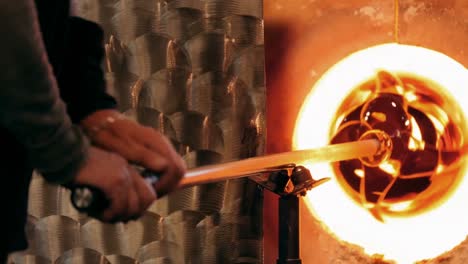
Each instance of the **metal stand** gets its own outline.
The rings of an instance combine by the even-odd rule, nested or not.
[[[300,249],[299,226],[299,197],[295,195],[287,195],[279,198],[279,226],[278,257],[277,264],[302,264],[300,257]]]
[[[278,210],[279,216],[279,228],[278,255],[277,264],[303,264],[300,255],[300,240],[299,231],[300,227],[299,218],[299,196],[305,195],[307,191],[329,180],[328,178],[316,180],[312,178],[309,170],[302,166],[297,166],[294,164],[287,164],[270,173],[268,177],[261,176],[255,176],[250,178],[265,188],[279,195],[279,206]]]

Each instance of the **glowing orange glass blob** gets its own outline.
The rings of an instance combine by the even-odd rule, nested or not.
[[[456,124],[451,120],[449,112],[460,112],[456,102],[452,102],[441,94],[439,89],[429,82],[413,77],[394,75],[385,71],[379,71],[373,79],[353,90],[347,97],[362,97],[358,94],[365,92],[368,97],[361,103],[353,106],[346,103],[352,99],[345,99],[345,104],[337,114],[339,125],[330,143],[341,143],[358,140],[373,131],[379,131],[389,139],[390,156],[377,157],[377,161],[367,159],[336,162],[333,166],[339,183],[352,198],[370,211],[379,220],[384,222],[385,215],[406,216],[422,212],[431,208],[446,196],[456,184],[461,176],[460,169],[463,165],[460,158],[463,154],[463,135],[459,128],[461,124]]]
[[[296,123],[293,141],[293,149],[317,148],[332,142],[355,140],[370,130],[381,129],[388,133],[397,149],[387,161],[374,167],[351,162],[350,168],[339,168],[347,164],[305,164],[316,177],[332,177],[332,181],[308,193],[306,203],[312,214],[337,238],[362,247],[366,253],[384,255],[384,259],[395,260],[399,263],[409,263],[438,256],[464,241],[468,233],[468,181],[466,175],[465,157],[461,153],[467,137],[467,123],[465,116],[468,112],[468,98],[465,87],[468,83],[468,71],[464,66],[441,53],[420,47],[392,43],[375,46],[352,54],[336,64],[326,72],[314,86],[304,102]],[[364,180],[366,174],[375,176]],[[401,184],[410,181],[417,184]],[[391,127],[399,127],[396,131]],[[388,122],[395,122],[388,126]]]

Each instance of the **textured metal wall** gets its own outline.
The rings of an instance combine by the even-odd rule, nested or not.
[[[190,167],[218,163],[262,154],[265,136],[264,131],[265,98],[262,0],[166,0],[88,0],[78,1],[77,14],[101,24],[106,31],[106,76],[110,91],[118,99],[121,111],[137,121],[160,130],[170,138]],[[68,190],[49,185],[36,174],[32,181],[27,231],[31,246],[28,250],[11,256],[10,263],[119,263],[261,263],[263,254],[262,237],[262,192],[249,180],[234,180],[184,189],[158,200],[140,220],[125,224],[104,224],[77,213],[70,205]]]

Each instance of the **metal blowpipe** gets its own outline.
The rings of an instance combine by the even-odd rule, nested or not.
[[[381,145],[380,141],[376,139],[367,139],[353,142],[334,144],[319,148],[294,151],[245,159],[243,160],[208,166],[204,166],[188,170],[184,177],[179,184],[179,188],[184,188],[192,186],[246,177],[257,174],[276,171],[289,167],[293,164],[332,162],[373,156],[380,151]],[[109,202],[102,191],[92,186],[76,186],[72,189],[71,200],[75,208],[82,212],[90,214],[97,214],[109,206]],[[158,173],[153,172],[146,170],[142,170],[141,174],[149,184],[153,184],[157,182],[159,177]]]
[[[216,182],[269,171],[271,169],[287,164],[296,163],[294,164],[332,162],[372,156],[378,152],[380,148],[380,142],[375,139],[369,139],[352,142],[335,144],[313,149],[300,150],[251,158],[242,160],[214,165],[200,167],[188,170],[184,177],[179,184],[181,188],[202,184]]]

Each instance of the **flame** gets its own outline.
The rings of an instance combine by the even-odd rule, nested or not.
[[[419,260],[430,259],[452,249],[466,239],[468,232],[468,177],[465,176],[447,200],[435,209],[414,217],[400,218],[391,218],[384,223],[377,220],[363,207],[353,202],[338,184],[335,179],[308,193],[305,200],[308,207],[313,215],[322,222],[325,227],[342,240],[363,247],[366,253],[384,255],[385,259],[397,261],[399,263],[412,263]],[[321,147],[329,141],[331,123],[339,106],[350,90],[367,80],[379,70],[383,69],[395,72],[408,72],[430,79],[441,85],[459,102],[466,102],[459,105],[466,116],[468,112],[468,99],[465,91],[468,84],[468,71],[464,66],[444,54],[421,47],[390,43],[371,47],[349,55],[326,72],[311,90],[304,103],[297,119],[294,134],[293,149],[301,149]],[[330,164],[305,164],[316,177],[335,177]]]

